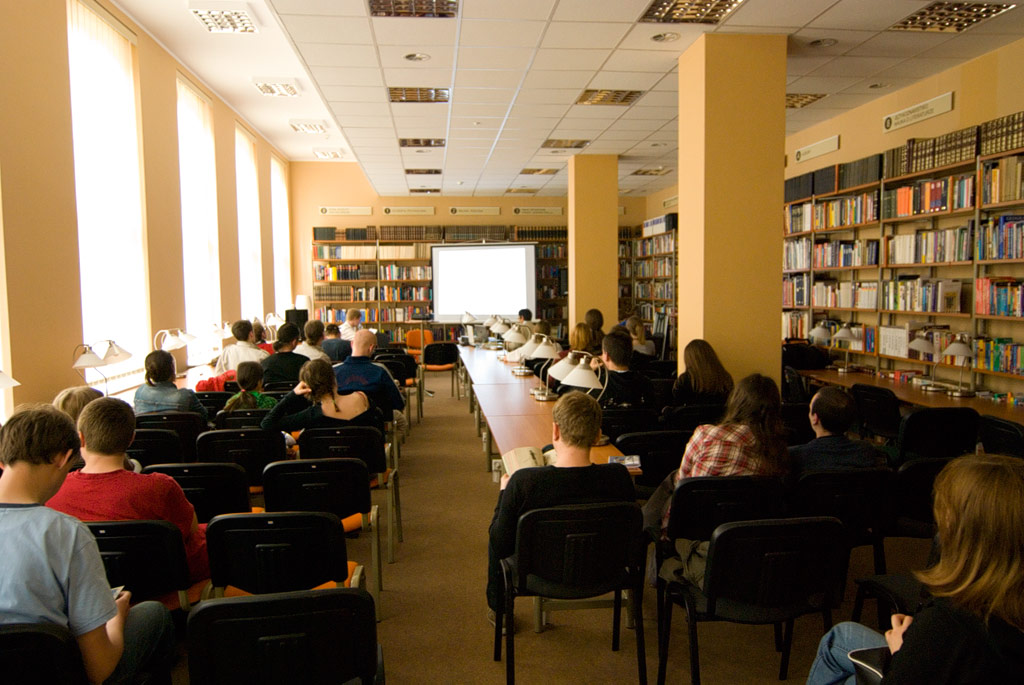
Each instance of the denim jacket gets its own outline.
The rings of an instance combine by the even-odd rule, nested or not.
[[[208,418],[207,411],[199,401],[194,392],[190,390],[177,388],[173,382],[165,381],[151,386],[147,384],[141,385],[136,391],[134,398],[134,408],[136,414],[163,411],[186,411],[199,413],[204,419]]]

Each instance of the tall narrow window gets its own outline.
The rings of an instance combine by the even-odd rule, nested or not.
[[[132,34],[112,17],[103,17],[79,0],[68,0],[70,85],[84,343],[100,343],[94,352],[104,356],[107,345],[99,341],[113,340],[135,356],[102,368],[102,375],[110,380],[108,388],[111,392],[135,384],[150,346],[148,299],[143,235],[142,204]],[[92,383],[101,380],[95,372],[89,371],[86,378]]]
[[[261,236],[258,182],[254,140],[242,128],[236,128],[235,143],[236,188],[239,255],[239,277],[241,314],[243,318],[262,317],[263,293]]]
[[[177,83],[178,131],[185,311],[185,330],[198,337],[188,348],[188,362],[196,364],[205,363],[216,354],[219,340],[209,334],[221,321],[215,148],[211,107],[206,98],[181,79]]]
[[[275,297],[274,304],[276,312],[283,317],[285,310],[292,308],[290,249],[290,223],[287,174],[284,164],[275,157],[271,157],[271,192]]]

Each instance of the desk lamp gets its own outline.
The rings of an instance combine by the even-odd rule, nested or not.
[[[76,345],[73,351],[73,357],[81,351],[73,363],[72,368],[77,370],[82,377],[83,381],[87,381],[85,374],[84,369],[94,369],[103,378],[106,390],[107,384],[107,378],[103,373],[98,371],[98,367],[106,365],[108,362],[105,361],[95,353],[91,345],[83,344]],[[108,395],[110,393],[104,392]]]
[[[521,347],[515,350],[516,356],[520,364],[512,370],[513,374],[520,376],[530,376],[533,372],[523,364],[526,359],[532,358],[534,352],[541,343],[544,337],[540,334],[529,333],[529,339]]]
[[[929,356],[929,361],[933,362],[930,375],[930,383],[922,386],[920,389],[926,392],[946,392],[944,387],[935,384],[935,371],[937,364],[935,358],[935,344],[929,340],[921,329],[916,334],[913,340],[909,344],[907,348]]]
[[[944,356],[950,355],[963,357],[963,361],[960,367],[960,377],[957,389],[948,391],[949,396],[961,398],[971,397],[975,396],[975,392],[971,390],[965,390],[963,387],[963,375],[965,367],[974,359],[974,353],[970,346],[964,341],[965,334],[957,334],[953,342],[940,353]]]
[[[812,344],[827,344],[831,337],[831,331],[824,325],[825,321],[819,321],[815,327],[807,334]]]
[[[0,370],[0,390],[9,388],[21,385],[19,382],[6,374]]]
[[[581,350],[571,350],[562,360],[552,365],[548,374],[550,378],[554,378],[561,383],[571,371],[575,369],[581,359],[590,357],[590,354]]]
[[[162,329],[157,332],[154,337],[153,346],[154,350],[159,350],[170,351],[183,348],[196,337],[184,333],[180,329]],[[184,336],[188,336],[189,340]]]
[[[510,325],[502,318],[495,323],[490,327],[490,331],[496,335],[502,335],[510,329]]]
[[[297,295],[295,302],[295,310],[306,310],[307,312],[311,312],[313,307],[312,304],[312,298],[308,295]]]
[[[602,389],[602,394],[604,386],[599,380],[595,372],[590,368],[589,357],[583,357],[572,371],[562,380],[562,384],[568,386],[587,390],[592,389]]]
[[[277,327],[287,322],[279,314],[272,312],[268,312],[265,317],[265,323],[267,327]]]
[[[482,325],[489,329],[492,326],[500,320],[498,316],[493,314],[484,321]]]
[[[545,368],[549,369],[548,373],[550,376],[550,368],[552,364],[552,360],[557,359],[559,353],[553,342],[548,336],[542,335],[543,340],[532,352],[529,357],[531,359],[542,359],[546,360],[541,368],[540,373],[542,384],[541,388],[533,393],[536,400],[543,401],[552,401],[557,399],[557,394],[550,391],[546,380],[543,376],[543,372]]]
[[[501,334],[504,355],[499,355],[499,359],[506,360],[508,353],[515,349],[523,349],[530,339],[530,336],[519,329],[518,324]]]
[[[845,365],[837,370],[840,374],[850,373],[850,365],[849,358],[850,352],[849,343],[857,339],[848,324],[844,324],[832,337],[832,342],[843,341],[847,341],[847,347],[845,350]]]

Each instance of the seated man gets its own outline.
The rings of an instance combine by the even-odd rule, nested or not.
[[[339,332],[340,338],[351,342],[354,338],[357,331],[361,330],[361,312],[359,309],[351,308],[346,311],[346,320],[339,328]]]
[[[489,531],[487,597],[490,621],[494,622],[494,613],[501,601],[502,575],[499,561],[514,554],[517,525],[520,516],[529,510],[562,505],[624,501],[631,502],[635,499],[634,485],[626,468],[619,464],[592,464],[590,458],[590,447],[600,434],[601,408],[593,398],[580,392],[571,392],[558,399],[552,410],[552,440],[557,456],[557,462],[551,466],[518,469],[512,476],[503,476],[498,500]]]
[[[384,366],[373,363],[370,358],[376,345],[376,336],[370,330],[358,330],[352,341],[352,355],[343,363],[334,367],[339,392],[343,394],[357,390],[366,393],[373,405],[379,408],[389,421],[394,412],[400,412],[404,407],[404,400],[393,378]]]
[[[816,393],[810,402],[809,419],[816,437],[807,444],[789,447],[793,476],[805,471],[828,470],[844,470],[885,466],[885,456],[870,443],[860,440],[852,440],[846,435],[855,420],[856,410],[854,399],[846,390],[835,386],[826,386]]]
[[[47,503],[48,507],[85,521],[132,520],[165,520],[175,524],[181,530],[192,583],[210,577],[206,544],[205,525],[198,526],[194,509],[175,480],[163,473],[141,474],[123,469],[125,453],[134,438],[135,418],[131,406],[117,398],[101,398],[87,405],[79,417],[79,433],[85,465],[81,470],[70,473],[61,488]]]
[[[305,323],[304,328],[304,334],[305,340],[298,345],[295,349],[295,353],[306,357],[309,359],[322,359],[331,364],[331,359],[327,354],[320,346],[322,339],[323,341],[325,327],[322,321],[318,320],[310,320]]]
[[[591,395],[598,396],[602,407],[609,408],[643,408],[655,403],[655,392],[650,379],[638,372],[629,370],[629,365],[632,354],[632,340],[628,332],[614,330],[601,339],[602,354],[599,360],[592,360],[593,368],[603,364],[606,370],[607,378],[603,391],[595,389],[590,391]]]
[[[340,330],[338,324],[330,323],[325,327],[325,337],[321,345],[322,349],[328,356],[332,362],[344,362],[351,354],[351,341],[347,340],[343,340],[340,336]]]
[[[262,360],[261,365],[264,372],[263,382],[267,384],[277,382],[288,382],[297,383],[302,365],[309,361],[308,357],[298,354],[294,351],[299,343],[299,329],[294,323],[285,323],[278,328],[277,338],[273,344],[275,353]]]
[[[252,323],[246,320],[238,320],[231,327],[232,334],[236,340],[235,344],[225,347],[215,367],[215,374],[219,375],[227,371],[236,370],[239,363],[246,361],[253,361],[260,362],[268,356],[267,352],[259,348],[255,343],[255,336]]]
[[[125,590],[113,598],[95,539],[83,523],[43,505],[61,486],[79,450],[79,439],[69,417],[53,407],[40,405],[20,409],[0,430],[0,463],[4,471],[0,483],[0,556],[3,560],[3,572],[0,576],[0,623],[47,623],[65,626],[75,638],[90,682],[125,683],[141,680],[147,673],[152,682],[169,682],[175,647],[174,629],[168,610],[157,602],[142,602],[129,609],[131,594]],[[126,416],[133,423],[134,417],[129,406]]]

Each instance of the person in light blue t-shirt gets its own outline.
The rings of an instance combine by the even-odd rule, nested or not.
[[[43,623],[65,626],[75,638],[90,682],[128,683],[146,674],[153,683],[169,683],[174,651],[174,631],[168,610],[158,602],[142,602],[129,609],[131,593],[123,590],[115,599],[108,584],[97,545],[89,529],[76,519],[43,506],[58,491],[79,452],[79,438],[69,417],[47,404],[20,410],[0,430],[0,465],[4,470],[0,483],[0,556],[5,562],[0,578],[0,624]]]

